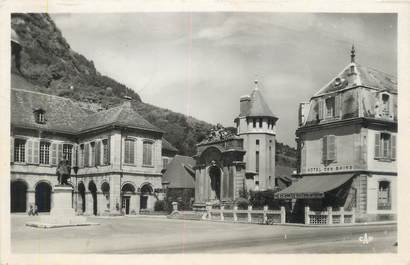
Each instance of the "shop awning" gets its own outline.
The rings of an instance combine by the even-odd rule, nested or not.
[[[325,175],[305,176],[301,179],[290,186],[276,193],[275,196],[276,199],[308,199],[323,198],[326,192],[333,190],[339,187],[348,181],[353,177],[353,174],[337,174]]]

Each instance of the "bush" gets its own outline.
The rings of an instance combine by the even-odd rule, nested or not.
[[[274,194],[278,191],[276,190],[267,190],[263,191],[250,191],[250,204],[256,209],[261,209],[266,205],[271,209],[277,209],[281,207],[280,201],[275,199]]]
[[[163,200],[157,200],[154,205],[154,211],[165,211],[166,209],[166,202]]]
[[[195,194],[194,193],[194,189],[183,189],[171,188],[173,189],[168,189],[166,193],[166,210],[169,212],[173,211],[172,210],[172,202],[178,202],[178,209],[183,211],[186,210],[192,210],[192,202],[193,204]]]
[[[247,209],[249,205],[249,201],[247,199],[243,198],[238,198],[237,200],[236,198],[235,205],[238,206],[238,209],[243,210]]]

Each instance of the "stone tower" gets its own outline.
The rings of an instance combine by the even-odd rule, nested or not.
[[[244,140],[243,145],[246,152],[244,159],[246,163],[246,185],[248,189],[259,190],[265,190],[275,187],[275,148],[276,122],[278,119],[272,112],[266,103],[258,86],[258,81],[255,81],[255,86],[250,95],[245,95],[240,98],[240,114],[235,120],[238,135]]]

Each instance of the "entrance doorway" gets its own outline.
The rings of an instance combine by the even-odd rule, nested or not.
[[[40,182],[40,183],[36,185],[35,192],[35,203],[37,207],[38,212],[50,212],[51,206],[51,193],[52,189],[50,185],[48,183],[44,182]]]
[[[140,202],[140,209],[147,209],[148,207],[148,199],[151,194],[152,194],[153,190],[151,186],[152,185],[146,184],[144,185],[143,185],[141,189]]]
[[[83,183],[81,182],[78,186],[78,190],[80,198],[80,202],[82,213],[84,213],[86,209],[86,205],[85,192],[85,187]]]
[[[121,207],[125,214],[130,214],[130,206],[131,196],[135,196],[135,188],[132,184],[128,183],[127,183],[123,185],[121,191],[121,200],[122,204]]]
[[[211,182],[211,199],[215,199],[220,200],[221,186],[221,169],[217,166],[211,166],[209,169],[209,174]]]
[[[122,196],[122,209],[124,209],[126,215],[130,214],[130,196]]]
[[[10,194],[11,198],[10,203],[11,203],[10,208],[12,213],[17,212],[26,212],[27,202],[27,185],[22,181],[12,181],[11,183],[10,190]]]
[[[95,183],[92,181],[90,181],[89,186],[89,190],[92,196],[93,204],[93,214],[96,215],[98,214],[97,196],[97,189]]]

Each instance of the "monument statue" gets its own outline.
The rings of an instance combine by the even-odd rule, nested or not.
[[[69,185],[68,180],[70,178],[71,168],[69,161],[68,161],[65,156],[64,159],[59,162],[56,172],[58,179],[59,184],[62,185]]]

